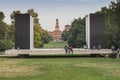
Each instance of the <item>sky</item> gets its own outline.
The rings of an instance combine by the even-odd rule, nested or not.
[[[55,27],[56,20],[58,17],[59,21],[60,30],[64,30],[64,26],[67,25],[71,25],[71,22],[73,22],[73,20],[81,17],[82,18],[84,17],[90,13],[95,13],[97,11],[101,10],[101,7],[106,7],[104,6],[108,7],[111,1],[117,1],[115,0],[0,0],[0,11],[4,12],[5,16],[5,20],[4,21],[9,24],[11,23],[10,14],[14,11],[19,10],[23,13],[26,13],[28,9],[34,9],[34,11],[38,13],[39,21],[41,25],[42,28],[48,31],[52,31],[56,28]]]

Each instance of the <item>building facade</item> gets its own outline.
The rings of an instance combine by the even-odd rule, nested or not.
[[[53,41],[57,42],[61,41],[61,35],[62,33],[60,29],[59,28],[59,22],[57,18],[56,21],[55,30],[48,33],[52,36],[53,40]]]

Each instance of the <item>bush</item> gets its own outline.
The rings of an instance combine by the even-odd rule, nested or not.
[[[12,41],[8,40],[0,40],[0,52],[7,50],[7,49],[11,49],[14,45]]]

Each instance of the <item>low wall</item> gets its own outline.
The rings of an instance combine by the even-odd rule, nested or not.
[[[22,50],[24,49],[20,50],[22,49],[18,50],[13,49],[11,50],[6,50],[4,55],[8,55],[15,56],[19,54],[23,54],[36,55],[52,55],[56,54],[54,55],[61,54],[65,54],[65,50],[62,48],[55,49],[51,48],[52,49],[36,49],[28,50],[26,49]],[[110,54],[113,52],[109,49],[104,49],[98,50],[84,49],[74,48],[73,50],[73,54]]]

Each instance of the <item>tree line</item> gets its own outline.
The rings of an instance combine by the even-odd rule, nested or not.
[[[10,16],[11,20],[11,24],[10,25],[6,23],[3,21],[5,17],[4,12],[0,11],[0,51],[5,51],[3,50],[9,49],[13,47],[14,47],[15,43],[15,15],[18,14],[22,14],[21,11],[17,10],[18,11],[13,11]],[[30,14],[33,18],[34,26],[34,47],[37,48],[43,47],[44,42],[45,43],[48,43],[52,38],[48,33],[46,30],[42,29],[41,25],[40,25],[37,12],[34,11],[34,9],[29,9],[26,13]]]
[[[107,48],[111,48],[111,46],[115,46],[115,48],[120,48],[120,0],[116,0],[115,2],[112,1],[109,5],[109,7],[102,7],[101,10],[96,12],[96,14],[104,14],[105,16],[105,47]],[[83,18],[74,19],[72,23],[71,22],[71,27],[70,31],[68,31],[64,30],[62,34],[62,36],[63,40],[67,41],[69,45],[71,43],[74,47],[79,48],[79,47],[83,47],[83,45],[86,45],[85,40],[85,17]]]
[[[109,5],[109,7],[102,7],[101,10],[96,12],[96,14],[104,14],[105,16],[105,47],[107,48],[111,48],[111,46],[115,46],[117,49],[118,47],[120,48],[120,17],[120,0],[116,0],[115,2],[112,1]],[[20,14],[22,13],[18,10],[19,11],[13,11],[10,16],[11,20],[11,24],[10,25],[6,23],[3,21],[5,17],[4,13],[1,10],[0,13],[0,51],[3,51],[7,49],[12,48],[15,44],[14,45],[15,39],[15,34],[14,36],[15,30],[15,14]],[[68,31],[64,30],[62,33],[62,38],[63,40],[68,42],[68,44],[72,44],[74,46],[72,47],[80,48],[78,47],[83,47],[83,45],[86,45],[85,36],[85,17],[83,18],[74,19],[71,23],[71,27],[70,31]],[[52,38],[48,33],[48,32],[43,29],[42,28],[39,22],[38,16],[37,12],[34,11],[34,9],[29,9],[26,13],[30,14],[33,17],[34,21],[34,47],[37,48],[43,47],[44,42],[45,43],[48,43]]]
[[[107,9],[107,7],[103,7],[102,6],[101,11],[95,12],[99,14],[104,14],[105,16],[105,37],[106,35],[105,42],[106,48],[111,48],[111,46],[115,46],[115,48],[120,48],[120,0],[116,0],[116,2],[114,2],[112,1]]]

